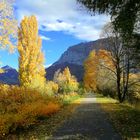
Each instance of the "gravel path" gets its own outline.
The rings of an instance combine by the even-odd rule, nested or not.
[[[66,120],[54,133],[52,138],[49,140],[121,140],[121,138],[119,134],[117,133],[116,132],[108,119],[108,117],[106,113],[101,109],[99,104],[96,103],[96,99],[95,95],[91,94],[88,94],[87,97],[83,98],[83,101],[82,101],[80,106],[75,110],[75,112],[70,119]]]

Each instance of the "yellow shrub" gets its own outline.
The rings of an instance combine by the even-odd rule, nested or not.
[[[56,83],[52,81],[48,81],[46,85],[46,93],[49,95],[53,95],[57,93],[58,93],[58,84],[56,84]]]
[[[8,133],[16,130],[17,128],[22,127],[27,127],[32,124],[36,122],[39,117],[45,117],[52,114],[58,112],[61,106],[61,104],[58,98],[54,97],[50,97],[46,94],[40,94],[38,91],[19,87],[17,86],[6,86],[4,85],[2,86],[7,88],[1,88],[0,93],[0,137],[1,137]]]
[[[41,103],[40,104],[37,109],[38,110],[36,110],[39,115],[42,116],[47,116],[52,114],[55,113],[60,110],[60,105],[55,103],[49,102],[48,105]]]

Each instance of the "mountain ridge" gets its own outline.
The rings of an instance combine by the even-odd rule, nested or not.
[[[2,73],[0,73],[0,83],[5,84],[14,85],[18,85],[19,83],[18,77],[18,73],[17,70],[7,65],[0,68],[5,71]]]
[[[69,67],[70,71],[71,71],[72,75],[75,75],[78,81],[82,81],[83,79],[84,69],[83,64],[85,60],[88,56],[91,51],[93,50],[98,51],[100,49],[105,49],[107,46],[107,39],[99,39],[95,41],[86,42],[84,43],[80,43],[76,45],[74,45],[68,48],[61,56],[58,60],[49,67],[46,69],[47,73],[46,77],[48,80],[52,80],[53,78],[54,73],[59,69],[61,69],[61,72],[64,68],[65,67]]]
[[[61,56],[57,61],[50,66],[51,67],[46,68],[46,72],[47,74],[46,76],[47,80],[52,80],[55,72],[56,71],[59,69],[61,69],[61,71],[63,71],[65,67],[69,67],[70,70],[73,76],[74,74],[78,81],[82,81],[83,79],[84,69],[83,64],[88,55],[89,55],[90,51],[94,50],[98,51],[100,49],[105,49],[107,45],[106,42],[107,42],[106,39],[99,39],[95,41],[85,42],[83,42],[69,47]],[[12,85],[19,84],[18,75],[18,74],[17,70],[7,65],[1,68],[1,69],[5,70],[5,73],[0,73],[0,83],[2,83]]]

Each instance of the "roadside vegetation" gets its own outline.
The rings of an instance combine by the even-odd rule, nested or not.
[[[101,104],[101,108],[109,115],[109,118],[115,128],[121,135],[123,139],[139,139],[140,137],[140,110],[138,110],[133,106],[127,103],[120,104],[117,100],[107,97],[102,96],[104,95],[98,94],[97,97],[97,103]]]
[[[48,122],[44,125],[48,128],[45,128],[49,130],[47,132],[49,135],[55,126],[63,121],[63,117],[65,118],[69,116],[72,113],[70,113],[76,106],[77,105],[73,104],[76,100],[77,102],[81,101],[79,100],[82,95],[75,91],[75,92],[64,93],[52,92],[53,91],[52,87],[54,86],[52,85],[50,86],[48,92],[46,89],[43,94],[38,91],[39,90],[32,89],[16,86],[1,85],[0,88],[0,137],[3,138],[7,137],[7,134],[20,133],[21,130],[23,132],[22,133],[27,130],[32,126],[39,125],[37,124],[43,120],[43,121]],[[49,119],[54,118],[54,122],[52,122],[52,129],[50,128],[51,126],[49,121],[46,121]],[[47,94],[50,93],[52,94]],[[55,116],[57,117],[52,117]]]
[[[18,29],[18,44],[17,46],[19,54],[19,81],[20,81],[19,85],[7,85],[1,84],[0,87],[0,138],[5,138],[8,134],[16,132],[26,129],[37,123],[43,119],[47,119],[51,116],[59,112],[65,106],[71,104],[75,100],[79,98],[82,90],[79,88],[79,84],[74,76],[70,72],[68,67],[65,68],[64,71],[56,73],[53,81],[46,80],[46,72],[44,66],[44,55],[41,49],[42,45],[42,41],[38,34],[38,24],[37,20],[35,16],[26,17],[22,20],[19,28]],[[9,5],[9,9],[10,7],[13,5]],[[79,93],[79,89],[81,90]],[[3,3],[6,4],[8,3]]]

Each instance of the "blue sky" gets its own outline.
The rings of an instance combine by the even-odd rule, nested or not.
[[[81,6],[77,4],[76,0],[16,0],[15,7],[15,15],[19,24],[22,19],[25,16],[35,15],[37,17],[39,25],[39,33],[43,41],[42,45],[42,49],[44,52],[46,61],[44,65],[47,67],[48,66],[55,62],[68,47],[82,42],[90,41],[98,39],[102,28],[109,20],[109,16],[101,15],[92,16],[85,10]],[[17,69],[18,67],[18,54],[16,51],[14,54],[10,54],[6,51],[4,50],[0,50],[0,56],[1,66],[8,65],[13,67]]]

